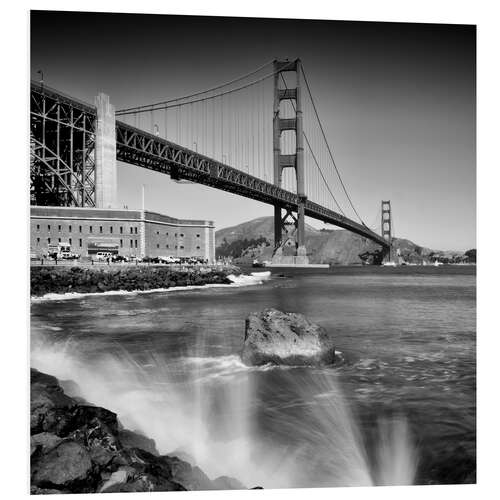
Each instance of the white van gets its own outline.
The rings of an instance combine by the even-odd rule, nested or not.
[[[96,260],[101,261],[106,261],[107,259],[111,259],[112,254],[109,252],[100,251],[96,253]]]

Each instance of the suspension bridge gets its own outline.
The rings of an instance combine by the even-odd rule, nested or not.
[[[389,224],[382,222],[382,235],[365,225],[354,205],[334,158],[307,76],[300,59],[290,61],[271,61],[253,71],[212,88],[172,99],[116,110],[105,94],[98,94],[93,106],[47,86],[42,82],[31,82],[30,123],[31,169],[31,204],[84,207],[115,208],[117,191],[117,160],[162,173],[177,181],[198,183],[272,205],[274,209],[274,262],[305,265],[308,261],[305,240],[305,216],[352,231],[378,244],[386,254],[391,248],[390,211],[385,204],[385,217]]]

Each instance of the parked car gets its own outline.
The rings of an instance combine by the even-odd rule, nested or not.
[[[180,263],[180,259],[177,258],[172,256],[160,256],[158,258],[161,263],[170,264]]]
[[[79,258],[81,256],[78,254],[74,253],[70,251],[64,251],[59,254],[59,258],[69,260],[75,260]]]
[[[122,255],[117,254],[112,256],[112,262],[128,262],[129,260],[128,258]]]

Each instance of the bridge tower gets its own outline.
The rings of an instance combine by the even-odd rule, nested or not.
[[[281,187],[283,170],[287,168],[295,169],[298,200],[298,208],[296,216],[286,207],[284,216],[282,207],[277,204],[274,208],[274,251],[272,260],[274,264],[308,264],[308,259],[305,244],[305,206],[307,199],[305,191],[304,165],[303,128],[303,117],[301,91],[301,74],[302,70],[300,58],[293,61],[274,61],[274,98],[273,121],[273,153],[274,185]],[[284,131],[294,131],[296,148],[294,154],[282,154],[281,145],[281,138]],[[280,87],[280,78],[284,72],[296,72],[296,88]],[[280,109],[281,102],[287,100],[291,101],[296,115],[291,118],[282,118]],[[283,249],[288,246],[294,246],[294,256],[283,256]]]
[[[384,201],[383,199],[381,202],[381,233],[383,238],[388,242],[390,246],[387,254],[386,255],[385,260],[392,261],[393,257],[392,240],[392,221],[391,204],[390,200]]]

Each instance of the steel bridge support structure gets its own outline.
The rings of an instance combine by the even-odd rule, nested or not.
[[[32,86],[30,104],[30,204],[35,205],[90,207],[95,206],[95,160],[96,138],[96,115],[95,108],[53,92],[42,85]]]
[[[108,208],[116,208],[117,200],[117,180],[116,125],[114,108],[105,94],[100,94],[96,97],[94,106],[83,103],[41,85],[32,84],[30,101],[30,204],[36,205]]]
[[[308,260],[305,243],[305,215],[307,200],[305,190],[302,101],[301,92],[301,62],[299,58],[292,64],[288,61],[274,61],[274,98],[273,121],[273,153],[274,185],[281,187],[283,170],[287,168],[295,169],[297,189],[297,210],[295,216],[290,209],[286,209],[283,216],[282,206],[275,204],[274,209],[274,243],[273,264],[308,264]],[[281,138],[284,131],[295,131],[295,154],[282,154],[281,145]],[[280,88],[279,79],[283,72],[296,72],[296,88]],[[286,100],[294,102],[295,117],[290,118],[281,118],[281,102]],[[283,252],[285,248],[294,246],[294,256],[286,256]]]
[[[381,232],[382,236],[388,245],[384,259],[384,261],[392,261],[394,256],[393,254],[392,241],[392,221],[391,204],[390,200],[383,201],[381,203]]]

